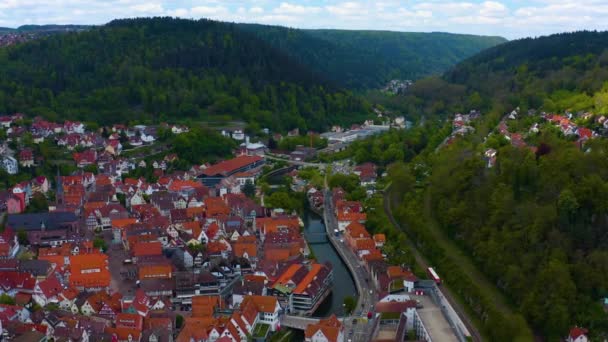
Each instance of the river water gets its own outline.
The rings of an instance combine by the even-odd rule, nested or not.
[[[331,244],[327,239],[325,226],[322,218],[307,208],[304,213],[303,219],[305,227],[304,234],[306,238],[310,243],[309,245],[319,263],[329,262],[333,267],[333,275],[334,279],[332,293],[317,310],[314,315],[317,317],[326,317],[333,313],[339,316],[344,315],[343,303],[346,296],[357,296],[355,284],[346,266]]]

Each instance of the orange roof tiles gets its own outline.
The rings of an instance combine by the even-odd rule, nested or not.
[[[111,223],[113,228],[119,228],[121,229],[127,227],[127,226],[132,224],[137,223],[137,219],[133,218],[128,218],[124,219],[113,219]]]
[[[206,209],[207,217],[211,217],[223,215],[229,215],[231,211],[230,209],[222,199],[218,197],[209,197],[204,200],[204,204]]]
[[[305,338],[310,339],[320,330],[327,340],[331,342],[337,342],[339,336],[342,329],[342,325],[335,315],[332,315],[330,318],[320,320],[318,324],[312,324],[308,325],[305,331]]]
[[[354,221],[348,225],[345,229],[345,233],[355,239],[366,238],[370,238],[370,235],[362,224],[356,221]]]
[[[373,237],[374,241],[378,243],[382,243],[386,242],[386,238],[385,234],[374,234]]]
[[[319,264],[312,264],[311,267],[310,271],[308,273],[304,278],[297,286],[294,290],[293,293],[297,294],[301,294],[307,289],[308,285],[312,282],[323,266]]]
[[[186,213],[187,217],[192,219],[193,218],[197,215],[202,214],[205,212],[205,208],[203,207],[191,207],[186,209]]]
[[[234,254],[239,257],[243,257],[246,253],[248,257],[257,257],[257,246],[255,243],[243,242],[237,242],[233,244],[233,246]]]
[[[162,244],[158,241],[153,241],[149,242],[136,242],[132,248],[133,256],[137,257],[146,256],[153,256],[162,254]]]
[[[256,226],[265,234],[276,232],[282,230],[290,230],[299,233],[300,229],[300,222],[297,217],[290,217],[286,218],[282,217],[283,218],[261,218],[256,220]]]
[[[365,221],[367,217],[365,213],[345,212],[339,212],[337,216],[339,222],[340,221]]]
[[[289,267],[275,282],[275,284],[287,284],[292,278],[299,269],[304,266],[298,264],[293,264],[289,266]]]
[[[86,254],[82,255],[70,256],[70,274],[69,281],[71,286],[89,288],[105,287],[109,286],[111,276],[107,268],[108,256],[104,254]]]
[[[263,158],[256,156],[248,156],[244,155],[232,159],[223,161],[213,165],[207,168],[203,171],[203,175],[212,176],[219,174],[228,174],[233,172],[250,164],[261,161]]]
[[[259,312],[268,313],[274,313],[278,302],[276,297],[270,296],[249,295],[244,297],[243,303],[250,301],[254,303]]]
[[[216,254],[225,251],[229,250],[230,246],[222,242],[216,241],[211,241],[207,243],[207,252],[210,254]]]
[[[212,317],[214,312],[216,308],[221,308],[221,303],[220,298],[216,296],[193,296],[192,299],[192,317]]]
[[[264,251],[264,258],[269,261],[285,261],[289,259],[290,255],[290,250],[288,249],[268,249]]]
[[[372,239],[368,238],[364,239],[359,239],[355,240],[355,249],[360,250],[374,250],[375,248],[375,243]]]
[[[170,279],[172,276],[172,270],[173,270],[171,265],[167,264],[168,265],[145,265],[139,267],[139,280],[152,279]]]
[[[184,190],[188,188],[192,188],[194,189],[203,187],[202,183],[190,180],[184,180],[174,179],[171,183],[168,188],[169,191],[173,191],[176,192]]]

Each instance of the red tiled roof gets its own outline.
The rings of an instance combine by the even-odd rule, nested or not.
[[[588,330],[584,328],[577,327],[573,327],[570,331],[569,336],[574,340],[575,340],[579,337],[588,333]]]
[[[264,158],[257,156],[248,156],[244,155],[232,159],[223,161],[213,165],[207,168],[203,171],[203,175],[212,176],[220,174],[226,175],[248,165],[262,160]]]
[[[139,242],[134,245],[132,249],[133,255],[135,257],[147,256],[162,255],[162,244],[158,241],[153,241],[151,242]]]

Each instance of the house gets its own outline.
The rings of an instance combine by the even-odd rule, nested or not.
[[[276,331],[279,326],[279,320],[281,311],[281,307],[276,297],[270,296],[265,296],[252,295],[248,296],[245,296],[240,306],[240,311],[244,314],[250,310],[255,310],[258,314],[254,322],[248,322],[252,325],[258,323],[270,325],[270,331]]]
[[[9,116],[1,116],[0,119],[0,125],[4,128],[9,128],[11,125],[13,121],[11,117]]]
[[[31,180],[31,188],[33,193],[40,192],[38,193],[46,194],[49,190],[49,184],[48,179],[44,176],[38,176]]]
[[[205,186],[212,187],[220,183],[223,179],[231,176],[239,172],[243,172],[252,170],[261,167],[265,162],[264,158],[257,156],[248,156],[244,155],[228,160],[226,160],[210,166],[204,170],[198,177]]]
[[[80,233],[79,228],[79,219],[74,213],[66,212],[49,212],[47,213],[15,214],[9,214],[7,221],[6,226],[14,230],[22,229],[27,233],[29,244],[37,246],[57,246],[72,241]]]
[[[16,159],[10,156],[2,156],[2,160],[0,165],[8,174],[13,175],[17,174],[18,172],[18,163]]]
[[[0,260],[11,259],[15,258],[20,248],[17,236],[12,230],[7,228],[2,232],[0,234]]]
[[[333,313],[329,318],[319,320],[318,324],[310,324],[306,327],[305,332],[305,342],[344,342],[344,328],[341,322],[337,318]]]
[[[73,159],[75,160],[77,167],[82,168],[86,167],[87,166],[95,164],[97,160],[97,151],[95,150],[89,150],[79,153],[74,153],[73,155]]]
[[[338,228],[340,231],[344,231],[348,225],[349,225],[354,222],[357,222],[363,224],[366,222],[367,217],[365,213],[357,212],[338,212],[337,216],[338,224]]]
[[[588,332],[588,330],[587,329],[575,326],[576,327],[571,328],[571,329],[568,336],[566,340],[568,342],[588,342],[589,340],[587,336]]]
[[[34,154],[32,149],[30,148],[23,148],[19,153],[19,164],[23,167],[32,167],[34,164]]]
[[[488,168],[492,168],[496,163],[497,150],[490,148],[485,151],[484,155],[486,162],[486,167]]]
[[[308,266],[304,266],[299,264],[293,264],[283,271],[271,286],[272,292],[281,298],[286,298],[290,312],[296,314],[312,314],[330,293],[333,282],[333,272],[331,264],[318,264],[314,263]]]
[[[82,255],[75,255],[70,257],[70,267],[69,284],[74,287],[82,291],[86,291],[103,290],[108,288],[110,284],[110,273],[108,269],[108,256],[104,254],[84,254]]]
[[[384,245],[386,241],[386,237],[385,234],[374,234],[373,237],[374,243],[375,241],[376,248],[380,248],[381,249]]]

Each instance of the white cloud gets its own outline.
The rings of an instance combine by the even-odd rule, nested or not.
[[[274,13],[286,15],[307,15],[319,13],[322,9],[320,7],[310,6],[305,6],[294,4],[283,2],[277,7],[273,11]]]
[[[499,34],[510,38],[537,35],[579,29],[608,29],[608,0],[430,0],[233,0],[0,0],[0,16],[3,26],[17,26],[28,23],[35,24],[57,23],[102,24],[117,18],[164,15],[188,18],[210,18],[220,20],[285,25],[307,28],[328,28],[433,31],[443,31],[482,34]]]

